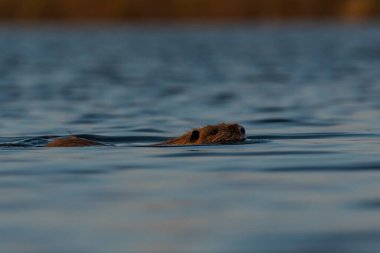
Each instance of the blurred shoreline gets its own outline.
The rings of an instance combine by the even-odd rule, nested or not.
[[[259,21],[266,22],[319,20],[353,22],[363,22],[380,19],[380,0],[266,0],[110,0],[106,1],[98,0],[23,0],[16,1],[12,0],[0,0],[0,23],[42,23],[47,22],[62,23],[135,23],[174,22],[182,23],[217,22],[236,22]]]

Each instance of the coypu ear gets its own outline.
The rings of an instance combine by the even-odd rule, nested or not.
[[[199,131],[197,130],[193,130],[191,134],[190,141],[193,142],[197,141],[199,138]]]

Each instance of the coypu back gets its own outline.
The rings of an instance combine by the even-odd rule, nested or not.
[[[48,143],[45,147],[80,147],[99,146],[105,146],[105,144],[89,140],[72,135],[71,136],[59,138],[54,139],[52,142]]]
[[[237,143],[241,142],[245,140],[245,128],[235,123],[233,124],[221,123],[217,125],[208,125],[204,127],[195,129],[186,133],[179,137],[157,144],[158,146],[165,145],[197,145],[220,144],[228,144]]]

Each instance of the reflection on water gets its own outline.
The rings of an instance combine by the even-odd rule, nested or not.
[[[8,252],[280,252],[374,252],[380,247],[379,197],[380,165],[379,96],[380,92],[379,55],[380,31],[376,25],[356,26],[324,25],[251,26],[250,25],[209,27],[54,27],[36,28],[0,27],[0,130],[0,229],[1,250]],[[248,139],[243,145],[156,147],[150,145],[206,124],[213,124],[221,121],[238,122],[246,128]],[[43,147],[52,138],[69,134],[69,132],[110,145],[106,147],[47,149]]]

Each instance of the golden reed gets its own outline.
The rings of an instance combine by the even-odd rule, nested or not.
[[[218,20],[222,21],[258,19],[271,20],[294,19],[308,19],[312,18],[323,19],[364,20],[380,17],[380,7],[379,0],[232,0],[134,0],[22,0],[18,1],[12,0],[0,0],[0,20],[8,22],[17,21],[23,21],[27,22],[34,21],[123,21],[144,21],[167,20],[183,21],[200,20]]]

